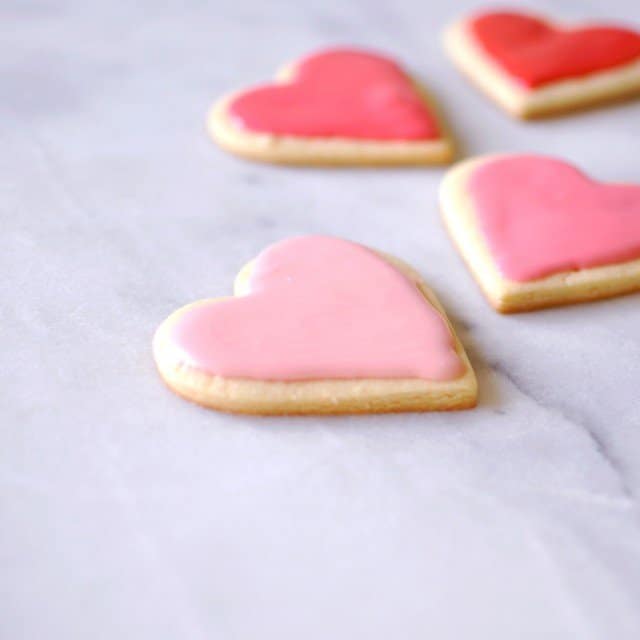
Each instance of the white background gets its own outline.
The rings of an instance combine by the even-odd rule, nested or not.
[[[223,92],[270,78],[279,65],[321,45],[358,43],[396,55],[437,95],[465,152],[532,151],[564,156],[600,179],[640,182],[640,102],[528,125],[510,120],[464,81],[444,58],[438,31],[474,2],[311,0],[300,2],[52,2],[2,1],[0,73],[1,336],[0,399],[0,636],[2,640],[381,639],[415,640],[591,638],[625,640],[640,637],[640,296],[504,318],[489,309],[443,231],[435,202],[442,169],[364,170],[299,170],[250,164],[224,154],[207,139],[203,122],[209,104]],[[302,232],[334,234],[398,255],[418,268],[442,298],[474,363],[480,382],[480,407],[473,412],[352,418],[266,419],[226,416],[185,403],[165,388],[154,370],[149,344],[155,327],[172,309],[199,298],[229,293],[235,272],[265,245]],[[640,26],[638,0],[568,0],[537,3],[536,8],[572,20],[603,16]]]

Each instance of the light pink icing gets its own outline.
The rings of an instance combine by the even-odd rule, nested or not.
[[[482,164],[473,171],[469,183],[470,193],[482,232],[501,273],[513,281],[528,281],[560,272],[612,264],[640,258],[640,186],[632,185],[602,184],[594,181],[567,163],[547,157],[522,155],[502,157]]]
[[[444,319],[424,297],[415,283],[369,249],[344,240],[321,236],[307,236],[284,240],[267,248],[256,259],[250,278],[248,295],[198,305],[186,311],[171,328],[169,338],[181,352],[185,363],[207,373],[226,377],[284,381],[322,379],[386,378],[422,378],[432,380],[451,380],[464,373],[464,365],[455,350],[452,335]]]

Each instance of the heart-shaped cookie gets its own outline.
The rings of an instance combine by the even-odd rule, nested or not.
[[[447,31],[446,40],[447,47],[455,62],[486,91],[513,114],[525,117],[550,114],[596,103],[604,100],[632,95],[640,92],[640,34],[622,27],[598,24],[576,27],[561,27],[541,18],[514,12],[494,12],[481,14],[459,22]]]
[[[243,270],[236,281],[235,297],[200,301],[176,311],[160,326],[154,339],[154,353],[161,375],[174,391],[203,405],[230,411],[270,414],[287,413],[335,413],[466,408],[475,404],[476,384],[469,362],[434,296],[412,270],[359,245],[339,239],[320,236],[309,236],[286,240],[269,247]]]
[[[481,157],[461,164],[448,172],[441,189],[441,204],[447,227],[475,276],[494,306],[501,311],[515,311],[611,296],[640,289],[640,186],[604,184],[594,181],[567,163],[549,157],[526,155]]]
[[[237,154],[259,160],[303,164],[385,164],[440,163],[450,161],[452,154],[452,144],[426,97],[425,91],[393,61],[380,55],[352,49],[333,49],[310,55],[287,68],[277,83],[253,88],[222,99],[214,107],[209,118],[209,128],[213,137],[220,145]]]
[[[493,13],[479,16],[472,21],[470,27],[473,35],[487,53],[511,75],[528,87],[537,87],[556,81],[580,77],[628,64],[640,58],[640,36],[631,30],[608,26],[590,26],[579,28],[560,28],[533,16],[514,13]]]

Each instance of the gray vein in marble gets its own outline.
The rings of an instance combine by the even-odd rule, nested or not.
[[[570,409],[549,404],[534,396],[532,392],[526,388],[525,383],[517,378],[506,366],[494,361],[489,364],[490,369],[498,374],[506,380],[522,394],[528,398],[536,405],[556,414],[583,432],[589,439],[600,455],[615,474],[619,481],[621,494],[626,498],[637,508],[637,498],[633,489],[628,483],[624,470],[620,462],[610,450],[606,442],[598,433],[602,430],[597,423],[586,415],[576,416]]]

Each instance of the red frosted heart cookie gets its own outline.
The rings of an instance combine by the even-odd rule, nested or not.
[[[352,49],[336,49],[318,53],[305,58],[288,68],[282,81],[236,93],[216,104],[209,118],[209,126],[212,136],[222,146],[235,153],[260,160],[306,164],[379,164],[438,163],[448,161],[452,154],[452,145],[432,108],[425,99],[424,91],[394,61],[376,54]]]
[[[502,311],[514,311],[610,296],[640,289],[640,186],[604,184],[592,180],[570,165],[557,159],[540,156],[515,155],[478,158],[461,164],[451,170],[443,182],[441,200],[444,217],[451,234],[478,281],[494,306]]]
[[[465,408],[475,403],[475,380],[466,356],[433,295],[412,270],[363,247],[337,238],[309,236],[286,240],[266,249],[238,275],[234,298],[201,301],[178,310],[161,325],[154,340],[154,352],[161,375],[173,390],[199,403],[225,410],[254,413],[332,413]]]
[[[640,58],[640,35],[628,29],[606,26],[591,26],[580,28],[560,28],[538,18],[515,13],[494,13],[479,16],[471,21],[470,30],[487,54],[493,58],[509,73],[528,87],[538,87],[556,81],[576,78],[628,64]]]
[[[579,27],[561,27],[550,22],[530,15],[513,12],[495,12],[480,14],[455,24],[447,31],[446,40],[447,47],[455,62],[488,93],[513,114],[526,117],[547,114],[583,106],[608,99],[640,93],[640,34],[629,29],[616,26],[592,24]]]

